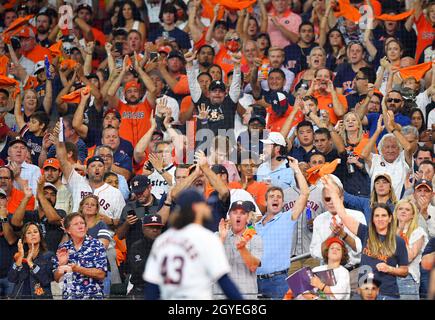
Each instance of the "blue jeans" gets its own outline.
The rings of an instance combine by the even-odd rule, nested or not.
[[[423,299],[427,298],[428,284],[429,286],[430,271],[428,271],[424,269],[420,266],[420,293],[420,297]]]
[[[0,298],[5,298],[9,296],[12,293],[14,284],[8,281],[7,277],[3,278],[0,278]]]
[[[398,277],[397,279],[397,283],[399,288],[400,298],[402,300],[418,300],[420,299],[419,294],[419,285],[413,278],[410,274],[405,278]]]
[[[104,284],[103,291],[105,298],[108,298],[110,296],[111,280],[111,273],[112,272],[108,271],[104,280]]]
[[[272,299],[277,300],[282,300],[285,294],[289,290],[287,283],[285,279],[287,278],[287,274],[280,274],[268,279],[257,279],[258,293],[263,295],[263,297]]]

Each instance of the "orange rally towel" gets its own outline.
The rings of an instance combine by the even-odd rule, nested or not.
[[[335,12],[334,14],[337,18],[342,16],[348,20],[352,21],[357,24],[361,17],[361,15],[358,9],[350,4],[350,0],[338,0],[339,6],[339,12]]]
[[[415,10],[413,9],[403,13],[395,15],[383,14],[378,16],[374,16],[379,20],[390,21],[399,21],[403,20],[407,18],[413,14]]]
[[[429,71],[430,70],[432,66],[432,61],[412,66],[399,69],[399,72],[403,80],[409,77],[415,77],[417,81],[418,81],[424,77],[425,73]]]
[[[64,69],[70,69],[74,68],[77,64],[78,63],[74,60],[70,59],[66,59],[61,62],[61,68]]]
[[[62,96],[62,100],[65,102],[72,103],[80,103],[81,99],[81,92],[83,89],[83,92],[89,92],[91,87],[87,86],[86,87],[78,89],[66,95]]]
[[[59,41],[57,42],[48,48],[50,50],[52,57],[59,56],[62,54],[62,50],[63,42],[61,41]]]
[[[312,184],[316,184],[319,179],[325,175],[330,174],[332,174],[336,169],[338,165],[341,161],[340,159],[336,159],[331,162],[327,162],[324,164],[318,165],[311,168],[307,170],[308,176],[308,181]]]
[[[20,17],[13,21],[9,27],[3,32],[4,34],[9,33],[19,28],[20,27],[25,25],[29,23],[30,19],[31,19],[35,16],[33,15],[29,15],[25,17]]]
[[[15,86],[15,91],[13,94],[14,99],[16,96],[20,91],[20,83],[16,80],[3,75],[0,75],[0,87],[4,86],[7,87],[11,86]]]
[[[5,55],[1,56],[0,57],[0,75],[4,75],[4,77],[7,73],[7,67],[9,62],[9,58]]]

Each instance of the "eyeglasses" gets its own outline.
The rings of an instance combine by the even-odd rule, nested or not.
[[[8,177],[1,177],[0,175],[0,180],[9,180],[12,178]]]
[[[388,98],[387,101],[388,103],[395,102],[393,103],[398,103],[402,102],[402,99],[394,98]]]
[[[229,39],[227,40],[229,41],[240,41],[240,38],[231,38]]]

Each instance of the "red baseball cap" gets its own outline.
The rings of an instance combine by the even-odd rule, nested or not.
[[[328,248],[334,243],[338,243],[343,247],[345,246],[344,242],[339,238],[337,237],[332,237],[328,239],[327,239],[325,243],[326,247],[327,248]]]

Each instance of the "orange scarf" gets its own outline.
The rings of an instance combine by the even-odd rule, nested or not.
[[[418,81],[424,77],[425,73],[429,71],[432,67],[432,61],[412,66],[399,69],[399,72],[403,80],[404,79],[411,77],[415,77],[417,81]]]

